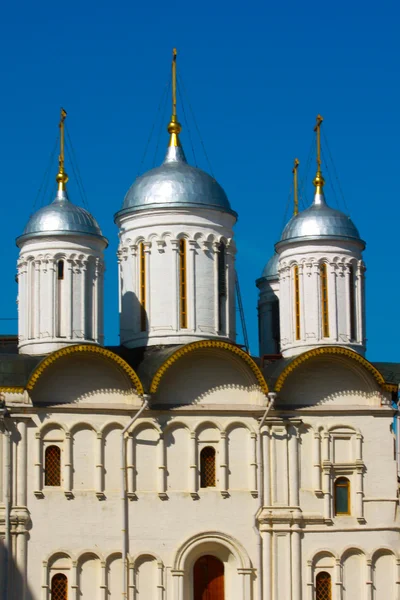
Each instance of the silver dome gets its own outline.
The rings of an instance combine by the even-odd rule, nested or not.
[[[50,204],[43,207],[33,214],[29,220],[22,235],[17,240],[17,246],[21,242],[33,238],[48,235],[53,236],[66,236],[80,234],[100,237],[105,240],[98,224],[94,218],[88,211],[81,207],[75,205],[69,201],[67,192],[63,190],[59,190],[54,201]]]
[[[278,274],[279,254],[275,253],[269,260],[265,266],[262,273],[261,278],[265,278],[268,280],[274,280],[278,279]]]
[[[215,179],[205,172],[188,164],[181,146],[169,146],[163,165],[149,171],[138,177],[126,194],[122,209],[117,215],[123,214],[150,208],[171,207],[183,208],[192,207],[210,207],[237,215],[231,208],[229,201],[224,191]]]
[[[283,242],[293,242],[303,240],[320,240],[324,238],[332,238],[340,240],[354,240],[365,246],[356,227],[350,218],[339,210],[332,209],[326,203],[323,193],[317,193],[311,206],[298,214],[292,217],[284,229],[279,244]]]

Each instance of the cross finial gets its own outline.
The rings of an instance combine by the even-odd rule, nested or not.
[[[169,146],[173,146],[177,147],[180,146],[179,135],[182,129],[180,124],[177,119],[176,108],[177,99],[176,88],[176,67],[177,51],[174,47],[172,55],[172,114],[170,122],[168,125],[168,131],[170,134],[170,141]]]
[[[64,122],[66,118],[67,114],[64,108],[61,108],[60,115],[60,120],[59,124],[60,132],[60,144],[59,165],[59,169],[56,178],[58,185],[58,190],[63,192],[66,188],[66,184],[68,180],[68,176],[64,168],[64,143],[65,145],[64,137],[65,129]]]
[[[298,174],[297,172],[300,161],[296,158],[295,158],[292,172],[293,174],[294,198],[294,215],[297,215],[299,211],[298,208]]]
[[[321,170],[321,142],[320,133],[321,125],[323,121],[323,117],[318,113],[316,120],[316,124],[314,130],[316,133],[316,139],[317,161],[317,171],[316,176],[313,182],[316,188],[316,193],[322,194],[322,189],[325,183]]]

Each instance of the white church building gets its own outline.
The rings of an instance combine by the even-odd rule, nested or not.
[[[221,186],[212,176],[188,164],[179,137],[181,127],[176,116],[175,55],[172,64],[173,110],[168,129],[170,137],[164,163],[135,179],[114,219],[119,231],[119,275],[120,347],[105,347],[103,331],[103,295],[104,253],[107,243],[94,217],[69,199],[64,161],[64,116],[62,111],[58,188],[55,199],[32,215],[18,239],[18,338],[0,336],[0,600],[400,600],[400,526],[397,448],[393,424],[400,369],[398,364],[368,362],[366,352],[364,241],[349,216],[328,206],[320,160],[320,117],[316,127],[317,165],[314,202],[305,210],[294,213],[275,246],[275,252],[256,283],[259,290],[259,357],[253,357],[236,342],[235,244],[233,231],[237,216]]]

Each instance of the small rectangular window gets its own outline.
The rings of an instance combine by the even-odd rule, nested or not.
[[[45,486],[52,486],[57,487],[61,485],[61,451],[59,447],[54,445],[51,445],[46,448],[45,453]]]
[[[335,482],[334,487],[335,515],[350,515],[350,483],[348,479],[344,477],[339,477]]]
[[[207,446],[201,451],[200,456],[200,488],[211,487],[216,487],[216,476],[215,453],[215,448]]]

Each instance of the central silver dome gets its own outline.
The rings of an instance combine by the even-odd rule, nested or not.
[[[303,240],[320,240],[324,238],[334,238],[340,240],[353,240],[358,242],[365,246],[356,227],[350,218],[343,213],[328,206],[325,201],[323,193],[316,193],[314,203],[308,208],[293,217],[284,228],[279,245],[283,242],[291,242]]]
[[[217,209],[237,215],[231,208],[230,204],[225,192],[215,179],[205,172],[188,164],[181,146],[169,146],[163,165],[149,171],[137,178],[125,196],[122,209],[118,214],[122,214],[152,208],[167,208],[174,207],[179,208],[200,207]]]
[[[91,214],[83,208],[75,205],[69,201],[67,192],[63,190],[59,190],[55,199],[52,203],[43,207],[31,216],[25,228],[23,233],[17,240],[17,245],[22,242],[32,238],[49,235],[64,236],[69,236],[77,234],[95,236],[103,238],[99,225]]]

